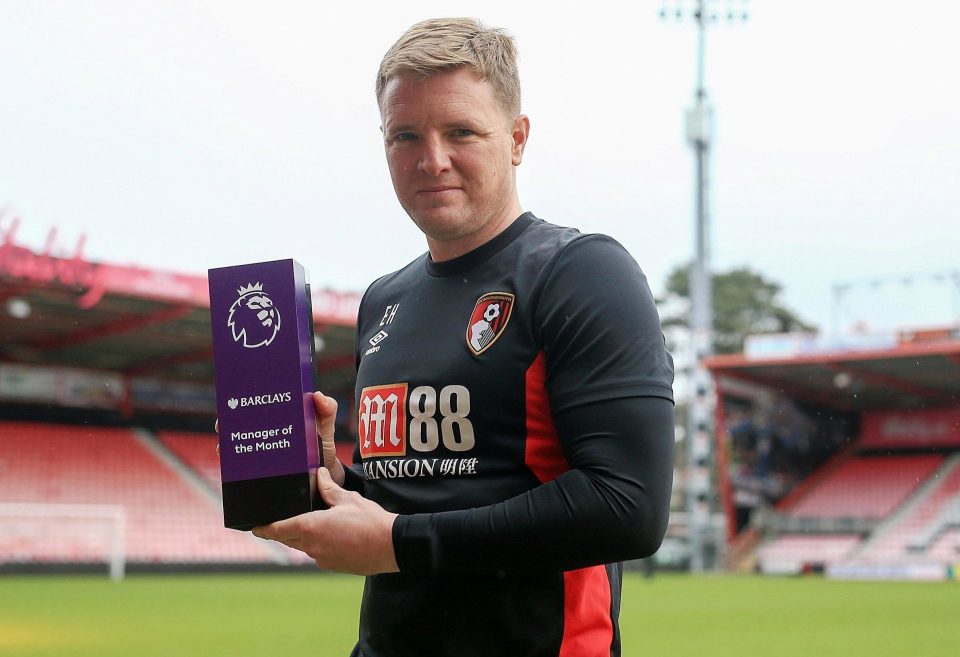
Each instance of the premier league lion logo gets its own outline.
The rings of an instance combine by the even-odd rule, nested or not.
[[[264,292],[262,282],[238,288],[239,297],[231,306],[227,322],[232,332],[233,339],[237,342],[242,342],[243,346],[249,348],[255,348],[270,344],[279,332],[281,319],[279,312],[268,295]]]

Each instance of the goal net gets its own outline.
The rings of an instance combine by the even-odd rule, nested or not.
[[[125,509],[117,505],[25,503],[0,503],[0,565],[33,564],[86,564],[103,563],[107,565],[110,577],[115,580],[123,579],[125,570]]]

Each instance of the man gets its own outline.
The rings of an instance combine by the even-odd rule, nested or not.
[[[361,303],[357,331],[358,464],[345,470],[333,453],[334,401],[318,393],[316,400],[325,464],[317,479],[329,508],[255,529],[255,533],[305,551],[323,568],[367,575],[355,656],[607,657],[620,654],[619,627],[620,561],[654,553],[665,531],[672,477],[672,367],[646,280],[633,259],[612,239],[551,225],[522,210],[515,182],[531,126],[522,113],[513,39],[472,19],[427,20],[411,28],[384,56],[376,86],[388,166],[400,204],[425,235],[429,251],[403,269],[373,282]]]

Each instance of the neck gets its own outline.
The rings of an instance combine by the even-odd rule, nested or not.
[[[510,204],[504,212],[500,214],[499,219],[488,222],[475,232],[465,236],[451,240],[440,240],[427,236],[427,243],[431,258],[435,262],[442,262],[459,257],[483,245],[507,229],[523,212],[518,199]]]

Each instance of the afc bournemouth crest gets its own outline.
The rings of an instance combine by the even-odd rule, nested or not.
[[[472,313],[467,327],[466,340],[471,352],[475,355],[479,355],[489,348],[499,337],[506,327],[510,318],[515,298],[512,293],[504,292],[492,292],[483,295],[478,299]]]

